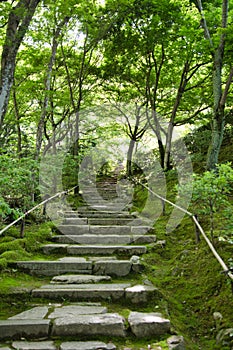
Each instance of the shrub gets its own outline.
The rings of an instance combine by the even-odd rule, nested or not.
[[[222,219],[224,219],[224,230],[227,235],[227,228],[231,231],[232,225],[231,220],[232,206],[230,201],[229,196],[233,190],[233,170],[230,163],[218,165],[217,166],[216,170],[203,172],[203,175],[194,175],[194,179],[193,186],[190,184],[183,186],[182,191],[184,193],[188,191],[192,191],[192,201],[195,212],[198,216],[202,217],[209,217],[209,223],[210,233],[213,241],[214,235],[214,231],[217,217],[221,216]]]

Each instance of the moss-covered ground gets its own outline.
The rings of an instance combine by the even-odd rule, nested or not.
[[[136,277],[132,277],[132,281],[141,282],[145,279],[149,280],[162,292],[163,296],[159,302],[153,300],[147,305],[143,305],[139,311],[144,311],[154,312],[161,311],[171,319],[173,332],[183,335],[186,341],[187,350],[231,350],[233,346],[233,334],[225,345],[216,343],[216,338],[220,330],[233,327],[233,309],[232,286],[225,274],[221,273],[221,267],[210,251],[203,239],[196,245],[194,225],[189,217],[185,217],[178,227],[170,233],[166,233],[166,226],[171,209],[167,207],[165,215],[160,217],[155,224],[154,230],[158,240],[166,240],[166,245],[156,245],[148,247],[148,253],[143,258],[145,269],[142,275]],[[17,260],[34,259],[40,259],[44,258],[40,251],[41,245],[49,241],[53,224],[45,223],[27,225],[24,237],[20,239],[19,228],[12,228],[0,240],[0,266],[1,270],[0,283],[0,318],[4,319],[33,305],[35,301],[31,300],[28,291],[49,281],[45,278],[33,277],[23,273],[11,267],[11,263]],[[126,341],[117,340],[117,344],[122,348],[127,347],[131,349],[145,349],[147,344],[151,344],[153,349],[168,349],[164,339],[155,339],[151,341],[144,339],[140,341],[130,338]],[[226,263],[232,259],[233,245],[226,242],[218,242],[215,247]],[[135,193],[135,205],[132,210],[140,209],[146,199],[146,193],[140,188]],[[133,308],[126,305],[107,304],[110,311],[117,311],[126,317]],[[171,201],[176,196],[172,186],[168,190],[168,197]],[[220,313],[222,318],[217,320],[213,317],[216,312]]]

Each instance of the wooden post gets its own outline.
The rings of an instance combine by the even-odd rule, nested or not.
[[[165,216],[166,212],[165,206],[165,202],[162,198],[161,200],[162,206],[162,215]]]
[[[47,204],[47,200],[51,197],[47,194],[46,194],[43,199],[44,201],[42,215],[46,216]]]
[[[196,244],[200,243],[200,232],[198,227],[194,221],[195,229],[195,234],[196,240]],[[198,220],[198,216],[196,215],[193,216],[197,219],[195,220]]]
[[[20,238],[23,238],[24,236],[25,222],[25,217],[24,217],[21,222],[20,233]]]

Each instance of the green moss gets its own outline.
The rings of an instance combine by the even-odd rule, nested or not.
[[[15,239],[15,240],[7,242],[0,243],[0,254],[1,254],[7,251],[11,251],[22,250],[23,245],[24,247],[25,240],[21,239]]]
[[[216,342],[216,337],[219,330],[216,326],[213,316],[213,312],[220,312],[223,316],[223,321],[221,325],[223,329],[232,327],[232,311],[233,307],[231,287],[225,275],[221,273],[221,267],[209,249],[203,239],[199,245],[195,245],[195,235],[193,223],[189,218],[185,218],[178,229],[167,235],[164,232],[163,228],[167,218],[164,217],[159,220],[157,231],[157,223],[155,226],[156,231],[160,239],[166,239],[167,244],[165,248],[151,247],[148,254],[145,256],[146,270],[149,278],[162,292],[167,305],[167,312],[174,328],[178,333],[183,335],[187,342],[187,349],[194,350],[201,348],[207,350],[218,349]],[[219,245],[217,249],[222,257],[226,262],[232,252],[228,245],[224,241],[224,245]]]
[[[3,257],[4,258],[0,257],[0,271],[5,269],[7,266],[7,259]]]
[[[1,254],[1,258],[5,258],[7,261],[12,262],[18,261],[20,260],[24,260],[26,258],[30,257],[30,254],[26,252],[23,250],[17,250],[15,251],[7,251]]]

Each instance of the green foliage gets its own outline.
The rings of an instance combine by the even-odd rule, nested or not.
[[[29,254],[23,250],[16,250],[18,251],[13,250],[9,250],[1,254],[1,259],[6,259],[6,261],[15,262],[15,261],[24,260],[31,255]]]
[[[0,256],[0,271],[6,269],[7,266],[7,262],[6,258],[1,258]]]
[[[21,214],[26,210],[32,207],[34,196],[37,191],[38,169],[37,162],[29,158],[18,159],[11,156],[5,155],[0,155],[0,191],[1,195],[0,200],[0,220],[3,220],[9,216],[11,216],[13,219]]]
[[[9,205],[4,199],[4,198],[0,196],[0,221],[4,219],[13,212],[12,211],[12,210]]]
[[[225,236],[230,236],[232,227],[231,223],[232,217],[231,218],[232,206],[229,197],[233,190],[233,171],[231,163],[223,164],[217,166],[216,170],[208,171],[204,172],[203,175],[194,175],[193,187],[189,184],[183,187],[182,191],[185,195],[185,191],[192,191],[192,202],[196,214],[202,218],[208,217],[210,222],[209,227],[212,240],[214,239],[214,230],[218,222],[218,228],[219,228],[219,220],[225,223],[223,227],[220,226],[223,230]]]
[[[35,226],[33,230],[33,228],[30,228],[30,231],[26,232],[25,235],[25,242],[24,244],[25,250],[32,253],[37,252],[40,250],[41,246],[42,243],[48,241],[51,237],[51,232],[50,225],[46,224],[39,226]]]
[[[23,260],[31,258],[40,252],[41,245],[49,240],[51,236],[51,223],[42,223],[44,224],[27,226],[25,228],[25,236],[23,239],[19,238],[19,228],[16,228],[16,230],[12,230],[7,231],[3,237],[0,237],[0,266],[2,260],[2,269],[6,268],[8,262],[14,262],[19,260]]]

